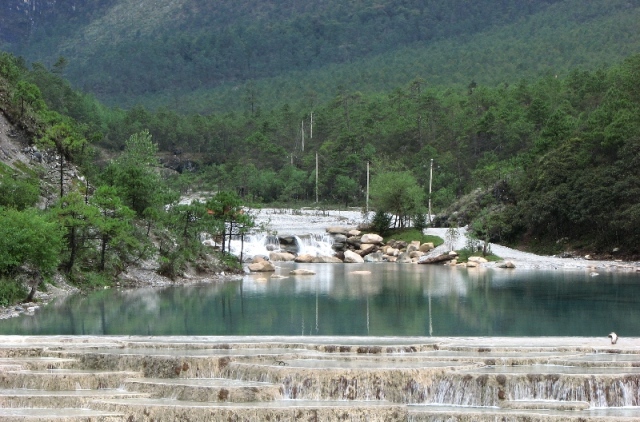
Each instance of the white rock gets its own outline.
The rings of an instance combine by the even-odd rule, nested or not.
[[[266,261],[262,261],[260,262],[253,263],[248,266],[248,267],[251,272],[271,272],[275,271],[275,266],[270,262]]]
[[[432,242],[429,242],[422,244],[419,249],[422,252],[428,252],[435,248],[434,244]]]
[[[289,275],[315,275],[316,273],[314,271],[306,269],[297,269],[290,271]]]
[[[347,263],[364,263],[364,259],[358,254],[352,251],[348,250],[346,251],[345,252],[345,257],[344,262]]]
[[[364,234],[361,239],[361,243],[368,244],[378,244],[382,243],[383,239],[380,235],[375,234],[371,233],[367,233],[369,234]]]
[[[293,261],[296,257],[292,254],[287,252],[271,252],[269,255],[270,261]]]

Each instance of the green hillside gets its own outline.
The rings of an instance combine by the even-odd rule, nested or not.
[[[454,84],[466,86],[473,80],[485,84],[512,83],[548,72],[561,75],[576,67],[591,69],[617,61],[640,50],[639,30],[640,2],[617,0],[553,0],[532,2],[523,0],[439,1],[402,0],[345,2],[334,0],[301,4],[297,2],[249,1],[162,0],[150,3],[127,0],[83,0],[74,9],[53,9],[40,17],[41,21],[25,44],[13,44],[13,50],[32,60],[51,65],[62,55],[69,63],[64,73],[76,87],[95,94],[106,103],[129,107],[137,102],[153,108],[163,105],[185,111],[204,112],[247,109],[252,101],[263,109],[310,99],[325,101],[333,97],[341,85],[362,92],[388,91],[421,76],[429,85],[446,86]]]

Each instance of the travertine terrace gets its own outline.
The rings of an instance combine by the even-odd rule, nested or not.
[[[273,337],[154,337],[0,336],[0,420],[117,421],[341,421],[623,421],[640,420],[640,339],[621,339],[613,346],[607,338],[469,338]]]

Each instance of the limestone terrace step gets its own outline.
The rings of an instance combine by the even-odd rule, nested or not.
[[[51,370],[31,371],[26,370],[20,371],[5,371],[0,378],[0,388],[21,388],[39,390],[52,390],[50,391],[93,389],[119,388],[125,379],[141,377],[141,373],[135,372],[119,371],[115,372],[109,371],[75,370],[56,369]]]
[[[492,407],[472,407],[429,405],[409,405],[407,420],[413,422],[427,422],[449,420],[456,421],[492,422],[506,420],[510,422],[626,422],[637,421],[640,414],[640,407],[609,408],[580,410],[539,410],[525,409],[521,410],[509,409],[503,409]]]
[[[37,421],[76,422],[124,422],[126,420],[122,414],[84,409],[69,408],[49,409],[13,408],[0,408],[0,421],[4,422]]]
[[[564,411],[573,410],[585,410],[590,408],[590,403],[583,401],[569,401],[547,400],[506,400],[499,403],[499,407],[504,409],[535,410],[543,409],[548,410],[560,410]]]
[[[260,421],[267,420],[278,421],[299,420],[330,421],[345,420],[355,422],[406,422],[407,411],[404,405],[378,401],[315,401],[281,400],[271,402],[255,403],[212,403],[192,402],[164,399],[125,399],[94,402],[92,408],[124,414],[132,420],[146,420],[163,421],[186,420],[193,422],[200,422],[236,420]]]
[[[51,357],[22,357],[8,358],[0,358],[0,368],[6,370],[12,370],[9,368],[14,368],[26,370],[44,370],[69,368],[77,363],[77,359],[70,359]]]
[[[158,398],[165,397],[171,397],[178,400],[187,400],[199,402],[260,402],[271,401],[283,398],[280,386],[268,383],[233,380],[216,378],[174,379],[161,379],[141,378],[137,379],[126,380],[124,387],[128,390],[147,393],[152,397]]]
[[[53,391],[22,389],[14,389],[12,390],[0,390],[0,408],[88,408],[87,404],[96,400],[100,400],[122,398],[143,398],[148,397],[148,394],[127,391],[118,389],[83,390],[65,391]]]

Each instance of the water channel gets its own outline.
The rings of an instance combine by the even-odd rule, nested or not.
[[[555,271],[466,268],[388,263],[346,264],[309,264],[281,263],[274,276],[249,274],[227,283],[129,290],[111,289],[61,299],[39,310],[32,316],[26,315],[0,322],[0,334],[193,335],[291,335],[314,336],[573,336],[606,337],[612,330],[625,337],[640,336],[640,277],[637,273],[605,272],[594,278],[584,271]],[[293,268],[307,268],[315,271],[317,275],[289,276]]]

